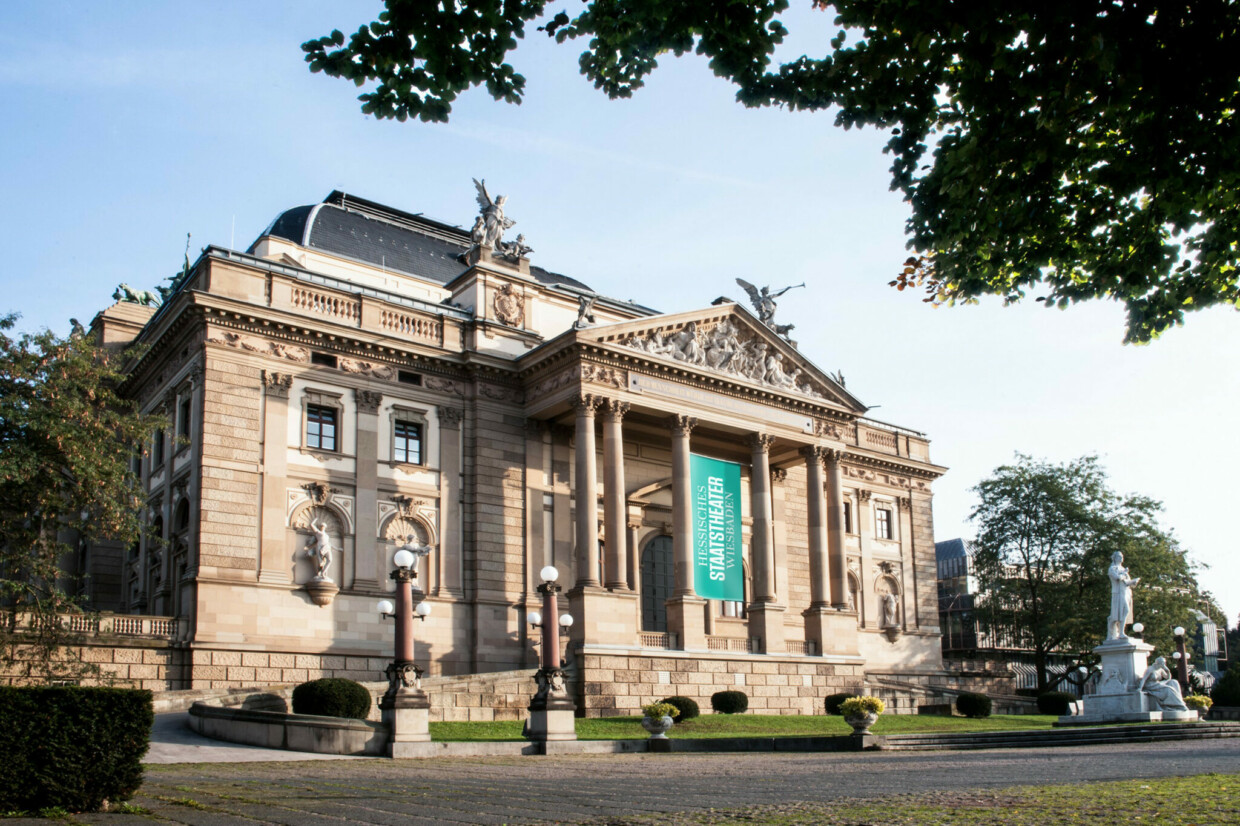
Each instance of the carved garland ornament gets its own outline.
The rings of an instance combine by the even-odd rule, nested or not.
[[[767,387],[789,392],[797,392],[816,399],[825,399],[824,394],[814,386],[801,368],[786,364],[781,353],[756,334],[739,329],[730,318],[724,318],[708,332],[699,329],[697,322],[690,321],[678,331],[638,333],[616,342],[650,355],[705,368],[714,372],[739,377]]]

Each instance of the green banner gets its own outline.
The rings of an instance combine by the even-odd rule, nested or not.
[[[740,468],[738,464],[692,454],[690,464],[690,475],[693,497],[692,541],[694,566],[694,587],[697,595],[703,598],[742,602],[744,594],[741,546]]]

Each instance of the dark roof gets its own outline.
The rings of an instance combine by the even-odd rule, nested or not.
[[[260,237],[271,236],[283,238],[299,245],[443,284],[448,283],[468,269],[460,257],[471,245],[470,235],[466,230],[416,214],[407,213],[334,190],[321,204],[298,206],[283,212]],[[587,285],[572,278],[531,265],[530,275],[542,284],[563,286],[576,290],[592,292]],[[258,240],[248,251],[253,252]]]
[[[963,540],[959,538],[935,542],[936,561],[942,561],[947,559],[960,558],[967,558],[969,555]]]

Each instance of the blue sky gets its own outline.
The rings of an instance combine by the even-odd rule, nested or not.
[[[699,58],[668,59],[631,101],[609,101],[576,73],[577,48],[553,45],[532,30],[513,61],[529,82],[523,106],[501,105],[479,90],[461,96],[449,124],[382,123],[361,115],[352,84],[308,73],[298,44],[336,28],[349,32],[378,13],[380,2],[323,2],[104,3],[43,1],[0,5],[0,230],[2,310],[22,312],[21,326],[67,332],[69,316],[88,322],[122,281],[148,289],[179,268],[188,231],[195,251],[207,243],[245,248],[283,208],[319,201],[333,188],[465,226],[475,215],[471,177],[485,178],[533,247],[536,264],[574,276],[605,294],[672,311],[702,307],[721,294],[742,299],[734,278],[778,286],[808,282],[782,301],[778,320],[793,323],[802,353],[827,371],[839,370],[876,417],[929,433],[933,460],[952,469],[935,487],[936,538],[969,537],[970,487],[1018,451],[1060,462],[1091,452],[1101,455],[1116,489],[1149,495],[1167,504],[1164,521],[1207,569],[1200,576],[1234,621],[1240,606],[1240,572],[1230,510],[1237,500],[1240,442],[1233,433],[1240,392],[1234,366],[1240,347],[1240,315],[1225,309],[1205,310],[1149,347],[1122,346],[1123,313],[1110,302],[1084,305],[1062,312],[1035,305],[932,308],[887,286],[903,261],[906,206],[891,192],[880,132],[835,129],[831,115],[744,109]],[[794,35],[784,52],[821,51],[835,29],[805,1],[783,18]]]

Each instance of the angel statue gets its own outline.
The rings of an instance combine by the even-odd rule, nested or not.
[[[473,242],[480,247],[485,247],[502,253],[501,242],[504,231],[513,226],[517,222],[504,216],[505,196],[501,195],[492,200],[485,186],[485,180],[473,179],[477,192],[477,200],[480,210],[479,220],[475,224],[471,234]]]
[[[574,329],[583,329],[597,323],[593,311],[594,304],[597,298],[597,294],[580,294],[579,299],[578,316],[573,326]]]
[[[740,278],[736,278],[736,283],[746,290],[757,312],[761,322],[772,327],[777,305],[775,299],[792,289],[805,286],[804,282],[800,285],[792,285],[772,293],[767,285],[759,289],[750,283]]]

